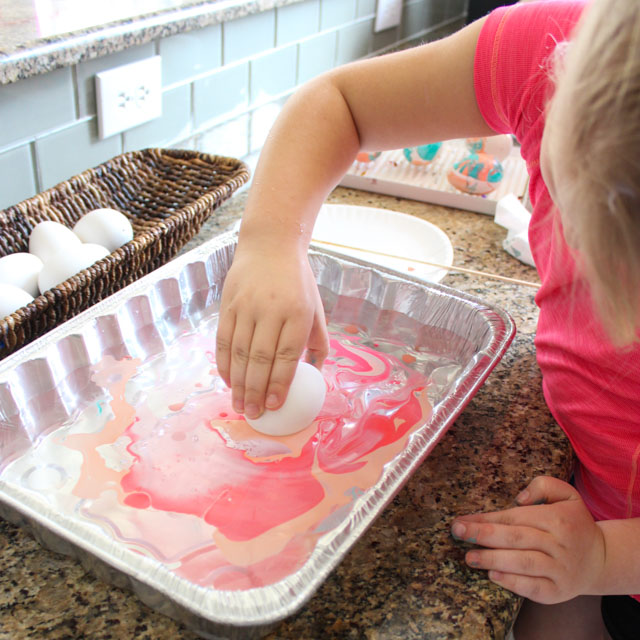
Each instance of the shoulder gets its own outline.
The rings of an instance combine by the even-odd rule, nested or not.
[[[486,21],[486,29],[506,28],[510,30],[519,30],[524,29],[537,31],[552,32],[561,39],[567,39],[588,3],[586,0],[539,0],[535,1],[526,1],[500,7],[488,14]]]
[[[488,15],[479,34],[476,56],[491,51],[496,55],[501,52],[514,54],[509,59],[501,61],[516,63],[538,58],[551,53],[559,43],[568,41],[586,6],[586,2],[575,0],[543,0],[534,2],[522,2],[499,8]]]
[[[512,132],[518,135],[517,126],[529,122],[544,107],[544,98],[555,51],[559,44],[569,39],[586,5],[584,1],[572,0],[543,0],[535,2],[522,2],[496,9],[486,17],[478,37],[474,61],[474,85],[479,105],[489,125],[498,132]],[[532,109],[532,113],[523,113]]]

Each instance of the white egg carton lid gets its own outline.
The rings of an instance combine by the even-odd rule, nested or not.
[[[341,186],[415,200],[485,214],[494,215],[497,202],[506,195],[513,194],[522,201],[526,202],[528,183],[528,175],[525,162],[520,153],[520,148],[515,144],[510,154],[503,162],[504,176],[498,187],[491,193],[484,195],[472,195],[461,192],[449,183],[447,176],[454,163],[468,155],[469,151],[463,138],[444,142],[434,161],[429,165],[422,167],[411,165],[405,158],[402,149],[385,151],[373,162],[368,165],[356,162],[351,167],[340,182]]]

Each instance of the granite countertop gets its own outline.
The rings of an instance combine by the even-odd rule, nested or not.
[[[442,282],[501,306],[513,316],[518,332],[507,353],[452,427],[417,471],[306,605],[267,636],[269,640],[297,639],[438,640],[496,640],[504,638],[518,611],[521,599],[489,582],[483,572],[469,569],[463,561],[466,545],[453,540],[448,531],[455,514],[508,507],[517,493],[536,475],[549,474],[568,479],[572,460],[570,445],[545,405],[541,390],[541,376],[535,360],[533,341],[537,317],[533,289],[481,277],[450,272]],[[0,552],[2,560],[0,583],[0,639],[151,639],[194,640],[197,636],[176,622],[148,608],[131,593],[105,583],[84,570],[76,561],[43,549],[27,532],[0,520]],[[412,214],[436,224],[448,234],[455,248],[455,265],[535,281],[535,271],[506,254],[501,246],[505,231],[488,216],[337,187],[327,201],[385,208]],[[241,214],[247,194],[245,190],[223,205],[185,250],[228,228]]]
[[[105,2],[88,2],[84,0],[52,0],[41,2],[34,0],[0,0],[0,84],[5,84],[146,43],[156,39],[224,22],[276,7],[295,3],[301,0],[135,0],[109,0]]]

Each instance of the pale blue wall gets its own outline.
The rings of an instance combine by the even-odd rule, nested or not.
[[[162,39],[118,53],[0,87],[0,208],[7,207],[123,152],[146,147],[180,147],[243,158],[258,152],[285,99],[303,82],[331,67],[380,52],[403,41],[430,37],[459,24],[465,12],[465,0],[404,0],[402,25],[374,34],[376,0],[306,0],[225,23]],[[159,53],[163,59],[163,113],[161,118],[103,140],[98,139],[94,83],[95,73],[148,57]]]

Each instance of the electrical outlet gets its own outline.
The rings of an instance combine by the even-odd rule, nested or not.
[[[378,0],[377,5],[377,10],[374,30],[376,33],[396,26],[400,24],[402,12],[402,0]]]
[[[96,74],[96,91],[99,132],[100,139],[105,138],[161,116],[162,108],[161,73],[161,56],[154,56],[144,60],[121,66]]]

